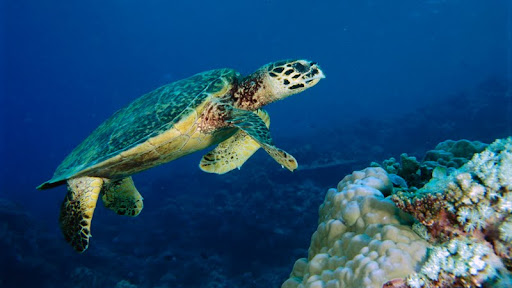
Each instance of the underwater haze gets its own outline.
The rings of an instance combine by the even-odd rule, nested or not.
[[[311,235],[318,226],[318,209],[328,188],[335,186],[345,175],[406,152],[421,159],[441,141],[465,139],[487,143],[512,135],[512,2],[505,0],[338,1],[272,0],[169,1],[157,0],[69,1],[5,0],[0,3],[0,134],[0,287],[138,287],[143,288],[186,287],[280,287],[289,276],[296,258],[307,257]],[[67,191],[65,185],[49,190],[35,190],[38,185],[50,179],[61,161],[108,117],[142,95],[158,87],[211,69],[232,68],[246,76],[268,63],[285,59],[306,59],[317,62],[326,76],[315,87],[264,107],[271,117],[270,131],[275,145],[293,155],[300,166],[294,173],[282,168],[260,148],[241,168],[222,175],[204,173],[198,167],[200,159],[214,146],[132,176],[144,200],[144,209],[138,217],[119,216],[99,203],[94,214],[89,249],[80,255],[63,238],[58,222],[60,208]]]

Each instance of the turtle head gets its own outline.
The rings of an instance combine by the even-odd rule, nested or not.
[[[316,62],[305,60],[287,60],[268,64],[265,66],[267,75],[266,83],[267,89],[271,92],[269,96],[274,97],[274,101],[286,98],[286,97],[303,91],[317,84],[321,79],[325,77],[322,71]]]
[[[285,60],[267,64],[245,78],[239,83],[237,92],[235,94],[235,105],[239,108],[251,110],[257,109],[272,102],[283,99],[289,96],[303,91],[317,84],[321,79],[325,77],[322,71],[316,62],[305,60]]]

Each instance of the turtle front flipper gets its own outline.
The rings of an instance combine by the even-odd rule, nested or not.
[[[298,166],[297,162],[293,156],[286,152],[274,146],[272,140],[269,129],[267,127],[263,119],[253,112],[234,108],[232,112],[232,118],[226,121],[229,123],[240,129],[246,133],[255,141],[276,161],[284,167],[291,171],[295,170]]]
[[[102,197],[103,202],[106,207],[114,211],[119,215],[125,215],[135,217],[142,211],[143,207],[143,198],[134,185],[134,183],[131,177],[127,177],[120,180],[106,182],[103,190]]]
[[[244,130],[240,130],[233,135],[233,136],[222,142],[214,149],[202,157],[199,166],[203,171],[211,173],[222,174],[226,173],[236,168],[239,168],[262,146],[250,136]],[[268,113],[265,111],[260,109],[253,112],[262,119],[268,129],[270,123],[270,119]]]
[[[85,251],[88,247],[89,243],[91,222],[98,197],[104,182],[102,178],[92,177],[80,177],[67,180],[67,184],[68,192],[61,207],[59,221],[62,232],[67,242],[69,242],[76,251],[81,252]]]

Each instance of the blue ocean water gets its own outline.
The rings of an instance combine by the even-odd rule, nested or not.
[[[489,142],[512,134],[511,66],[512,4],[508,1],[451,0],[399,1],[233,1],[65,1],[5,0],[0,3],[1,22],[0,161],[0,287],[115,287],[125,280],[138,287],[279,287],[289,274],[295,259],[306,256],[311,234],[316,229],[318,208],[327,189],[334,186],[347,173],[404,152],[420,156],[439,142],[448,139],[468,139]],[[119,217],[99,204],[94,216],[91,246],[84,254],[76,254],[61,236],[57,218],[66,187],[37,191],[35,187],[50,178],[62,159],[106,118],[141,95],[163,85],[209,69],[230,67],[246,76],[266,63],[288,58],[305,58],[318,62],[327,77],[311,89],[266,107],[271,117],[271,130],[275,144],[297,157],[300,169],[293,173],[283,170],[262,151],[257,152],[240,170],[219,176],[202,173],[197,166],[205,150],[135,175],[134,181],[145,199],[145,210],[136,218]]]

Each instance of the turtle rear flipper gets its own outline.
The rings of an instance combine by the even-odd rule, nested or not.
[[[242,130],[246,133],[255,141],[277,162],[291,171],[295,170],[298,166],[296,159],[290,154],[281,149],[278,148],[273,145],[269,129],[267,127],[263,119],[259,117],[255,113],[248,111],[234,108],[232,114],[232,119],[228,120],[227,122]]]
[[[240,130],[233,135],[233,136],[222,142],[214,149],[202,157],[199,165],[202,170],[206,172],[220,174],[224,174],[236,168],[240,168],[261,146],[250,136],[244,130]],[[254,112],[263,120],[267,128],[270,126],[270,119],[268,113],[261,109]]]
[[[135,217],[142,211],[143,207],[143,198],[134,185],[134,183],[131,177],[127,177],[120,180],[112,181],[108,181],[105,185],[102,195],[102,199],[105,206],[115,212],[119,215],[125,215]]]
[[[104,182],[102,178],[94,177],[80,177],[67,180],[67,184],[68,192],[61,207],[59,220],[61,229],[66,241],[70,243],[75,250],[82,252],[88,248],[89,243],[91,222],[98,197]]]

